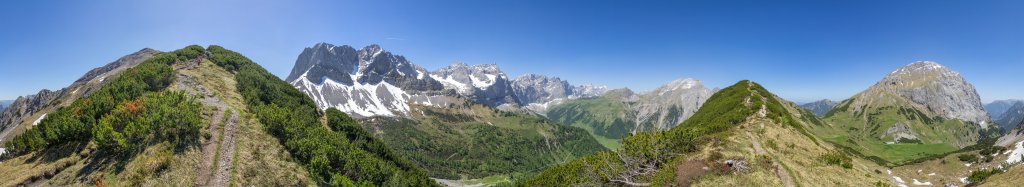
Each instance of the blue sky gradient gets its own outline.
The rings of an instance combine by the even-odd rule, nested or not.
[[[0,56],[0,99],[12,99],[44,89],[58,89],[69,84],[87,71],[145,47],[168,51],[192,44],[217,44],[244,54],[280,77],[286,77],[299,53],[318,42],[359,47],[375,43],[431,70],[456,62],[472,64],[495,63],[511,76],[532,73],[559,76],[575,84],[591,83],[646,91],[677,78],[696,78],[710,87],[724,87],[744,78],[759,82],[775,93],[793,101],[803,102],[826,98],[836,100],[845,99],[870,86],[894,69],[918,60],[936,61],[962,73],[977,88],[984,102],[999,99],[1024,98],[1021,72],[1024,66],[1024,1],[946,1],[924,0],[812,1],[455,1],[229,1],[25,1],[5,2],[0,8],[0,44],[5,45]]]

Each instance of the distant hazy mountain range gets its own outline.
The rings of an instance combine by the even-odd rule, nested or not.
[[[1016,104],[1020,103],[1024,103],[1024,100],[1014,100],[1010,99],[1012,100],[997,100],[984,105],[985,110],[990,114],[990,117],[997,118],[999,118],[1003,113],[1007,112],[1010,108]]]
[[[14,101],[12,100],[0,100],[0,112],[1,112]]]
[[[801,107],[810,111],[819,116],[825,115],[827,113],[837,104],[835,102],[827,99],[823,99],[825,100],[821,100],[800,105],[800,107]]]

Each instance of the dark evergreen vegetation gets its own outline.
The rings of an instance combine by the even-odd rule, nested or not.
[[[190,46],[183,49],[157,55],[133,68],[128,69],[119,76],[88,96],[77,100],[68,106],[49,114],[37,125],[24,133],[17,136],[5,146],[15,155],[42,150],[60,145],[95,141],[105,153],[118,153],[135,150],[151,143],[167,141],[183,144],[197,141],[201,120],[201,106],[195,99],[180,92],[172,92],[164,90],[174,81],[172,64],[181,59],[193,58],[204,51],[200,46]]]

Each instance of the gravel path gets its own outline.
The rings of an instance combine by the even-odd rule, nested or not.
[[[207,130],[212,136],[208,139],[202,140],[202,159],[196,173],[197,177],[193,186],[227,186],[231,178],[231,171],[234,166],[235,140],[236,127],[238,122],[239,115],[237,111],[231,110],[226,103],[219,98],[212,92],[194,80],[194,78],[184,74],[178,73],[175,85],[191,95],[198,97],[201,103],[206,106],[214,108]],[[225,116],[226,111],[231,111],[229,116]]]
[[[218,151],[219,158],[218,159],[218,165],[211,186],[228,186],[228,182],[230,182],[231,174],[232,167],[233,169],[235,148],[235,133],[237,132],[236,128],[239,115],[237,111],[232,111],[231,116],[223,126],[223,136],[220,142],[220,148]]]

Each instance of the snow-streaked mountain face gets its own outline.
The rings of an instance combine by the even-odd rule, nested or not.
[[[423,68],[409,62],[404,57],[392,54],[375,45],[368,46],[362,49],[358,50],[346,45],[342,46],[320,43],[311,48],[307,48],[301,53],[291,74],[286,80],[311,97],[322,108],[336,108],[347,113],[358,117],[381,116],[400,116],[407,115],[409,110],[409,104],[413,98],[427,98],[414,96],[443,90],[443,84],[427,76],[427,71]]]
[[[919,61],[900,68],[892,72],[873,86],[856,96],[852,106],[858,110],[863,109],[867,106],[879,106],[892,104],[887,95],[894,95],[909,101],[914,105],[922,109],[950,119],[958,119],[974,123],[986,127],[992,121],[983,108],[978,94],[972,85],[958,73],[953,71],[946,67],[934,62],[926,61]]]
[[[529,76],[540,80],[526,79],[530,82],[518,83],[519,79],[511,80],[494,64],[468,65],[459,62],[430,72],[399,55],[394,55],[377,45],[371,45],[358,50],[346,45],[337,46],[320,42],[311,48],[306,48],[299,56],[296,63],[286,81],[307,94],[323,109],[334,107],[356,117],[387,116],[408,116],[410,103],[445,107],[450,101],[444,96],[460,96],[492,107],[505,108],[519,108],[523,106],[546,105],[552,101],[594,96],[602,94],[607,88],[587,85],[575,87],[557,78],[550,79],[542,76]]]

